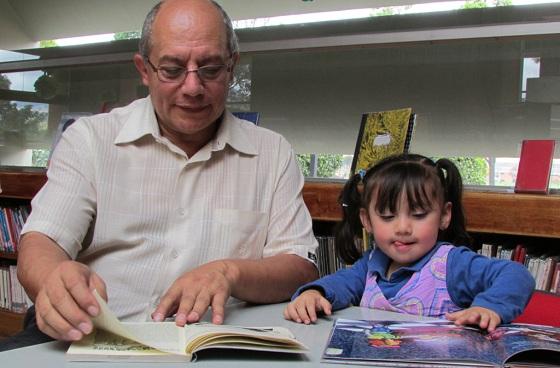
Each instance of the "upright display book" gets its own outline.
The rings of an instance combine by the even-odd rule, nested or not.
[[[360,170],[366,170],[380,160],[390,155],[407,152],[411,141],[414,129],[415,117],[410,107],[402,109],[368,113],[363,115],[355,149],[351,170],[351,174],[354,175],[360,172]]]
[[[72,343],[66,354],[67,360],[72,361],[127,361],[162,362],[190,361],[196,359],[196,352],[206,349],[236,349],[288,353],[302,353],[308,350],[303,344],[298,341],[288,329],[280,327],[249,327],[203,323],[190,324],[183,327],[176,326],[174,322],[144,322],[136,323],[119,321],[101,298],[95,292],[97,300],[100,305],[100,314],[94,320],[95,331],[80,341]]]
[[[258,125],[260,116],[261,115],[257,112],[232,112],[232,114],[238,118],[249,121],[255,124],[256,125]]]
[[[415,321],[411,322],[337,319],[334,324],[332,331],[322,357],[323,362],[345,364],[367,364],[388,367],[456,367],[460,366],[477,367],[560,367],[560,329],[548,326],[521,324],[502,325],[491,333],[470,327],[457,326],[446,320]]]
[[[522,145],[518,169],[514,191],[516,192],[537,193],[546,194],[548,190],[550,176],[555,147],[555,140],[549,139],[545,140],[523,140]]]

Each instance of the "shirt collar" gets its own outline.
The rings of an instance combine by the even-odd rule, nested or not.
[[[151,135],[157,139],[161,137],[157,120],[150,97],[149,96],[135,101],[129,106],[131,107],[131,113],[127,116],[125,121],[114,141],[114,144],[120,144],[133,142],[147,135]],[[119,113],[120,111],[115,112]]]
[[[223,113],[222,121],[215,137],[211,142],[212,151],[223,150],[226,144],[230,146],[235,150],[242,153],[250,155],[257,155],[258,153],[257,149],[252,141],[249,137],[249,130],[257,128],[252,125],[247,125],[251,123],[244,122],[236,117],[227,110]]]
[[[370,256],[370,259],[368,267],[370,272],[377,273],[378,277],[385,279],[385,276],[391,260],[379,248],[375,248]],[[420,271],[432,257],[437,251],[440,246],[444,244],[443,242],[437,242],[435,246],[425,255],[417,261],[409,266],[403,267],[398,271],[393,274],[396,276],[404,272],[409,273]]]
[[[234,116],[227,110],[225,110],[219,127],[216,136],[200,151],[219,151],[224,149],[227,144],[235,150],[242,153],[250,155],[258,155],[257,149],[252,141],[249,137],[249,130],[256,128],[248,123],[242,121]],[[154,109],[149,96],[131,103],[137,105],[128,116],[114,141],[115,144],[129,143],[137,140],[147,135],[152,135],[158,142],[162,138]]]

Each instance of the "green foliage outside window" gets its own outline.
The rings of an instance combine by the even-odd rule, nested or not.
[[[487,0],[467,0],[462,7],[464,9],[485,8],[489,6],[497,6],[495,7],[504,6],[509,6],[513,5],[513,4],[512,0],[495,0],[487,2]]]
[[[33,110],[33,106],[29,104],[22,107],[13,102],[4,100],[0,100],[0,131],[5,135],[5,139],[13,139],[38,138],[46,129],[47,119],[48,113]],[[4,76],[0,74],[0,89],[8,90],[10,86],[10,81]],[[6,137],[6,134],[10,134],[10,138]]]
[[[487,159],[482,157],[448,157],[458,168],[461,174],[463,180],[463,184],[468,185],[489,185],[489,165]],[[437,160],[440,157],[434,157],[433,160]]]
[[[115,41],[116,40],[135,39],[139,39],[141,34],[139,31],[130,31],[126,32],[119,32],[115,33],[113,37]]]
[[[343,155],[339,154],[324,154],[320,155],[317,155],[317,177],[327,178],[334,177],[336,172],[341,166],[343,162]],[[296,157],[299,165],[303,173],[304,177],[309,177],[311,172],[311,154],[297,154]]]
[[[49,154],[50,150],[46,149],[35,149],[33,150],[32,151],[32,166],[35,167],[46,167],[48,162]]]
[[[58,46],[55,40],[43,40],[39,42],[39,47],[43,48],[56,47]]]

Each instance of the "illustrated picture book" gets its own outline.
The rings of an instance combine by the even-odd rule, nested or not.
[[[535,367],[560,367],[560,328],[546,326],[523,324],[510,324],[501,326],[491,333],[472,327],[456,326],[451,322],[444,320],[433,320],[409,322],[338,319],[334,324],[322,357],[323,362],[350,364],[368,364],[384,366],[409,366],[430,367],[439,366],[500,367],[518,366]]]
[[[356,144],[351,170],[351,175],[355,175],[362,170],[366,170],[380,160],[390,155],[408,152],[414,129],[415,117],[410,107],[402,109],[367,113],[362,115],[362,120]]]
[[[80,341],[72,343],[67,351],[66,355],[67,361],[133,361],[156,362],[176,362],[196,360],[196,352],[206,349],[235,349],[287,353],[305,353],[308,348],[298,341],[288,329],[281,327],[248,327],[202,323],[191,324],[180,327],[176,326],[174,322],[120,322],[115,316],[101,297],[95,292],[96,298],[100,306],[100,313],[94,320],[95,331]]]
[[[238,118],[249,121],[255,124],[256,125],[258,125],[260,116],[261,115],[257,112],[232,112],[232,114]]]
[[[519,193],[534,193],[547,194],[549,187],[549,182],[554,154],[555,148],[555,140],[548,139],[546,140],[523,140],[520,155],[519,163],[514,190]]]

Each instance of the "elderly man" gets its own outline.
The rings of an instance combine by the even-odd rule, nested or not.
[[[217,3],[206,0],[167,0],[155,6],[148,15],[143,28],[139,54],[135,55],[134,62],[151,95],[109,113],[80,119],[65,132],[53,156],[48,172],[48,182],[32,202],[33,211],[25,226],[18,263],[18,276],[35,305],[37,326],[45,334],[55,339],[76,341],[92,331],[91,317],[100,311],[91,291],[96,288],[122,320],[161,320],[174,314],[177,325],[198,321],[211,306],[213,323],[224,322],[224,307],[229,296],[256,303],[278,302],[288,299],[298,286],[318,276],[313,262],[316,245],[309,214],[301,198],[303,180],[290,145],[280,135],[236,118],[225,109],[226,97],[239,56],[236,38],[229,18]]]

